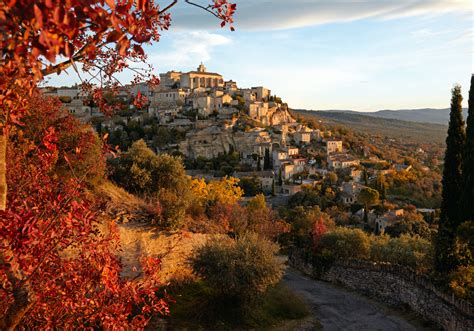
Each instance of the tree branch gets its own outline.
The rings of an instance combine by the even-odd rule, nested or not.
[[[162,14],[174,6],[179,1],[177,0],[173,0],[173,2],[171,3],[166,7],[162,10],[157,13],[161,15]]]
[[[185,0],[185,2],[189,4],[204,10],[210,13],[215,16],[215,17],[220,18],[216,13],[209,9],[210,7],[211,6],[205,7],[196,3],[192,2],[189,0]]]

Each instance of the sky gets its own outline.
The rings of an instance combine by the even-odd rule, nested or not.
[[[359,111],[375,111],[383,109],[449,108],[451,88],[457,83],[462,85],[466,107],[470,78],[474,70],[474,1],[468,0],[260,0],[234,0],[237,4],[234,32],[220,26],[218,21],[211,15],[182,1],[171,10],[172,24],[170,30],[163,33],[160,42],[144,48],[157,73],[175,70],[186,72],[194,70],[202,61],[209,71],[221,73],[226,80],[233,79],[240,87],[265,86],[288,103],[291,108],[321,109],[347,109]],[[71,71],[51,78],[48,84],[57,86],[70,85],[78,81],[75,73]],[[125,84],[131,79],[132,73],[124,73],[118,77]],[[210,0],[193,0],[202,4]]]

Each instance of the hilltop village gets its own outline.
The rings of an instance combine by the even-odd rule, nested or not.
[[[263,193],[276,204],[309,187],[324,187],[320,194],[346,209],[345,216],[370,222],[372,228],[381,233],[385,227],[403,217],[404,209],[398,205],[389,206],[382,212],[364,211],[359,195],[361,191],[369,189],[369,183],[377,184],[379,179],[392,174],[409,173],[412,169],[412,165],[384,160],[372,154],[366,146],[355,146],[347,144],[341,136],[336,136],[329,130],[307,125],[293,117],[287,105],[268,88],[260,86],[241,89],[233,80],[225,80],[221,74],[211,72],[201,63],[195,71],[185,72],[170,71],[160,75],[160,84],[152,88],[145,83],[123,87],[113,99],[121,108],[113,117],[109,118],[100,113],[97,107],[89,102],[79,86],[43,89],[44,94],[58,97],[69,111],[84,122],[90,122],[98,132],[109,134],[110,143],[119,146],[125,151],[135,140],[142,139],[156,152],[182,156],[189,176],[209,181],[227,176],[239,178],[247,196]],[[146,96],[147,104],[139,108],[133,106],[133,100],[137,95]],[[430,208],[418,208],[418,213],[433,217],[435,210]],[[428,171],[428,167],[421,167],[420,171]],[[363,208],[351,208],[355,205]]]

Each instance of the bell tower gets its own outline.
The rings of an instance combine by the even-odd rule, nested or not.
[[[202,61],[201,64],[198,66],[197,71],[200,72],[206,72],[206,68],[203,64]]]

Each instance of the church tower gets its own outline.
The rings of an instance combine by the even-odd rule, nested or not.
[[[203,64],[202,61],[201,63],[197,69],[198,72],[206,72],[206,68]]]

